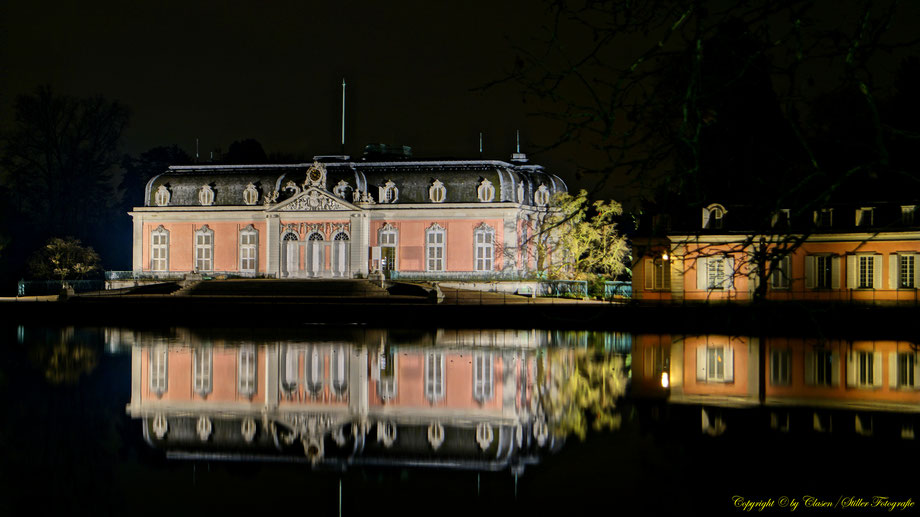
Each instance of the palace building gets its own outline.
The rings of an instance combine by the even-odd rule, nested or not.
[[[347,156],[318,156],[313,163],[274,165],[212,165],[172,166],[147,182],[144,205],[129,212],[133,219],[133,271],[136,276],[168,277],[192,272],[271,278],[362,278],[373,272],[414,272],[437,278],[516,278],[535,267],[534,251],[530,245],[539,213],[545,210],[553,194],[566,191],[565,182],[536,165],[530,165],[523,154],[515,154],[511,161],[477,160],[410,161],[405,159],[351,161]]]

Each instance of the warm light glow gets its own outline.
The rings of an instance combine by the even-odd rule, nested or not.
[[[667,260],[669,259],[668,253],[665,250],[662,255],[662,259],[666,261]]]
[[[666,372],[662,372],[661,380],[661,384],[663,388],[668,388],[669,386],[669,374]]]

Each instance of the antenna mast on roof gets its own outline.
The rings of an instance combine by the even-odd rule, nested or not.
[[[483,134],[481,131],[479,134],[479,151],[480,157],[482,157],[483,151]]]
[[[199,140],[200,139],[196,138],[196,150],[195,163],[197,164],[199,160]]]
[[[520,153],[520,137],[519,130],[516,130],[516,153]]]
[[[344,76],[342,82],[342,104],[341,127],[341,152],[344,156],[345,150],[345,93],[346,84]]]

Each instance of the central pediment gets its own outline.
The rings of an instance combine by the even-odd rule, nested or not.
[[[314,187],[310,187],[292,198],[281,203],[276,206],[269,209],[269,211],[303,212],[306,211],[351,211],[360,210],[360,208],[319,188]]]

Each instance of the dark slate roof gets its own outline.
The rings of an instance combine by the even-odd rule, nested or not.
[[[525,204],[532,204],[534,192],[544,183],[551,194],[568,190],[565,184],[558,176],[548,173],[540,166],[492,160],[431,160],[427,161],[385,161],[369,162],[331,161],[323,163],[327,171],[326,188],[331,192],[341,180],[349,185],[345,200],[350,202],[354,189],[369,192],[378,203],[379,189],[391,180],[399,191],[396,204],[411,203],[430,203],[428,191],[435,179],[441,181],[446,189],[446,202],[479,202],[477,190],[483,179],[488,179],[495,189],[494,202],[517,202],[517,186],[523,183]],[[214,206],[243,206],[243,192],[249,183],[253,183],[259,192],[259,206],[264,196],[279,190],[279,202],[291,197],[293,192],[282,189],[290,180],[299,186],[304,182],[306,172],[313,163],[284,165],[213,165],[173,166],[148,182],[145,194],[145,206],[155,206],[154,195],[161,184],[170,190],[170,206],[199,206],[198,193],[202,186],[209,185],[215,193]]]

